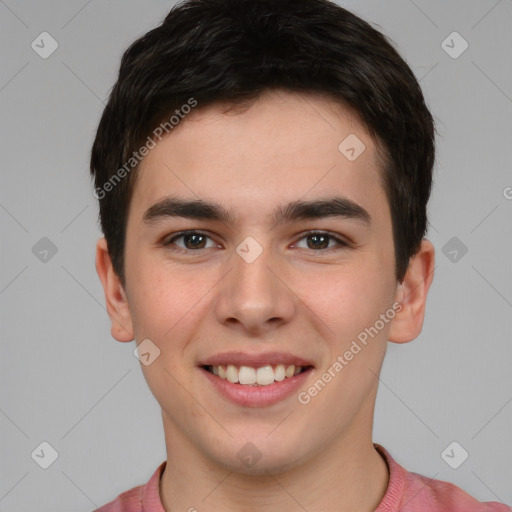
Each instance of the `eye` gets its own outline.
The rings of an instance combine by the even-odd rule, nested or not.
[[[306,234],[299,240],[307,240],[307,245],[306,249],[313,250],[313,251],[326,250],[337,250],[344,247],[348,247],[348,243],[326,232],[315,231]],[[330,242],[334,242],[334,247],[331,245],[330,247]]]
[[[189,230],[175,235],[163,242],[163,245],[174,251],[187,253],[188,252],[196,252],[202,249],[206,249],[218,246],[210,237],[204,233],[193,230]],[[295,245],[300,248],[304,248],[316,252],[327,252],[339,250],[349,246],[349,244],[327,232],[317,231],[313,231],[303,235]],[[306,247],[300,247],[299,245],[302,240],[306,240]]]
[[[175,249],[185,252],[215,247],[216,245],[211,238],[207,235],[203,233],[196,231],[186,231],[176,235],[164,242],[163,246],[168,246],[175,245],[180,249]],[[210,239],[212,243],[209,247],[205,245],[208,239]],[[175,242],[181,239],[183,240],[183,246]]]

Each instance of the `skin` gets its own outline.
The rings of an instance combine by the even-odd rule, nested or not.
[[[433,279],[434,247],[424,239],[401,284],[396,281],[390,209],[380,179],[381,168],[375,143],[350,109],[318,95],[275,91],[264,94],[248,110],[225,113],[225,105],[197,108],[143,160],[129,211],[125,252],[126,282],[124,288],[113,270],[105,239],[97,241],[96,269],[103,285],[114,338],[122,342],[149,338],[162,352],[150,366],[141,365],[146,381],[161,407],[167,450],[167,464],[160,483],[160,494],[165,511],[259,511],[375,511],[388,485],[388,467],[371,442],[378,378],[388,342],[408,343],[421,333],[428,290]],[[307,390],[350,346],[360,332],[373,324],[398,301],[403,305],[399,313],[306,406],[298,402],[296,393],[275,405],[252,409],[229,402],[215,391],[196,365],[203,359],[225,351],[259,352],[282,351],[311,360],[315,366],[302,390]],[[371,227],[355,219],[332,217],[274,225],[270,216],[276,207],[295,200],[324,198],[334,194],[345,196],[365,208],[372,218]],[[141,220],[146,209],[170,193],[183,198],[215,201],[231,211],[236,222],[200,221],[175,217],[148,224]],[[262,246],[263,253],[250,265],[236,253],[236,247],[249,235]],[[365,143],[366,150],[352,163],[337,148],[350,133]],[[314,248],[306,233],[312,230],[325,231],[351,244],[339,247],[333,239],[328,244],[336,250]],[[199,250],[183,237],[170,246],[161,244],[185,229],[196,229],[209,235]],[[246,467],[236,454],[250,440],[263,456],[253,467]],[[188,246],[190,253],[176,252]]]

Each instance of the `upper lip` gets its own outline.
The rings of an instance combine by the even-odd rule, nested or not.
[[[312,362],[303,358],[288,353],[280,352],[272,352],[253,354],[241,352],[223,352],[210,357],[200,362],[198,366],[225,366],[231,364],[235,366],[245,366],[257,368],[267,365],[276,365],[278,364],[300,366],[313,366]]]

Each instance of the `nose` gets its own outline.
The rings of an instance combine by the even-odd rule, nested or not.
[[[273,258],[269,249],[265,249],[254,261],[248,262],[237,253],[233,253],[231,270],[221,282],[216,307],[216,314],[219,322],[231,328],[239,330],[245,334],[260,335],[287,323],[293,318],[297,305],[297,298],[287,283],[287,279],[284,270],[284,262],[277,258]]]

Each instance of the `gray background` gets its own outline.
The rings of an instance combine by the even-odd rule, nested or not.
[[[131,487],[144,483],[166,456],[159,406],[148,389],[133,353],[134,343],[122,344],[112,339],[102,291],[94,266],[95,243],[100,234],[96,221],[97,208],[88,174],[89,151],[104,103],[115,80],[121,54],[132,41],[161,21],[174,2],[157,0],[68,1],[0,0],[1,72],[0,76],[1,162],[0,215],[1,237],[0,304],[1,326],[0,389],[0,511],[90,511]],[[437,250],[436,275],[429,297],[424,331],[414,343],[389,346],[376,408],[375,441],[384,445],[398,461],[409,470],[457,484],[481,500],[512,502],[512,443],[510,439],[512,420],[512,247],[510,223],[512,216],[512,124],[512,2],[508,0],[462,1],[363,0],[342,2],[392,38],[420,81],[439,128],[436,180],[430,207],[431,225],[429,236]],[[48,31],[60,46],[48,59],[42,59],[30,46],[42,31]],[[440,454],[455,440],[470,454],[458,469],[451,469]],[[30,455],[45,440],[58,452],[58,459],[47,469],[42,469]],[[469,48],[455,60],[440,45],[455,30],[469,43]],[[45,237],[51,240],[58,252],[44,255]],[[460,50],[460,40],[446,43]]]

